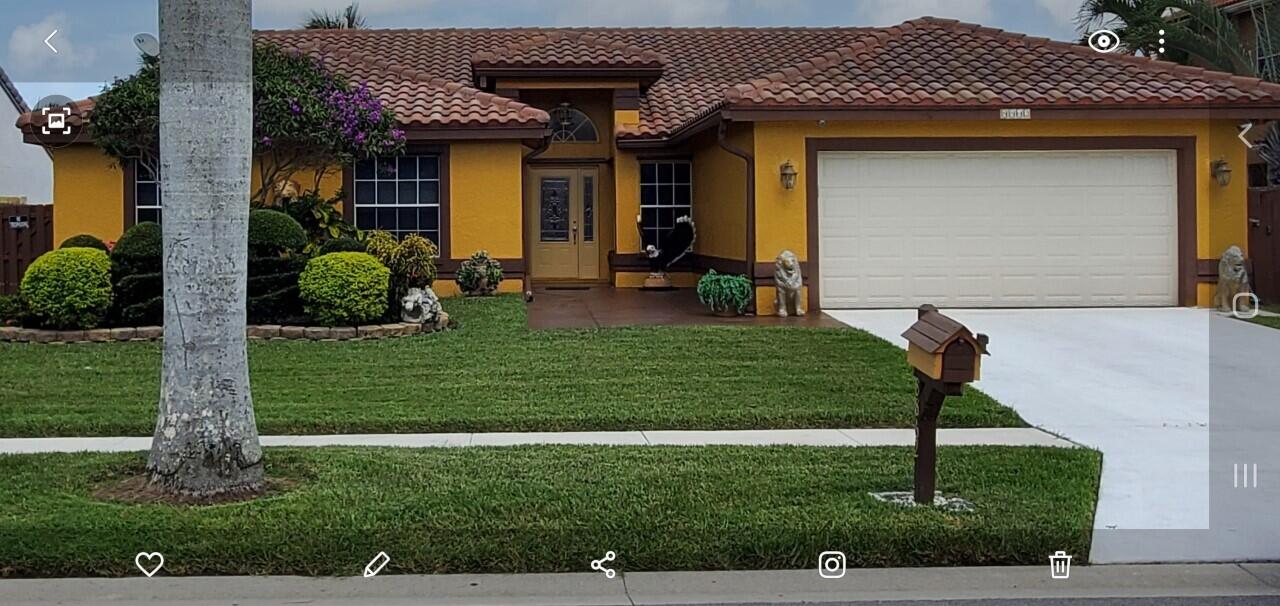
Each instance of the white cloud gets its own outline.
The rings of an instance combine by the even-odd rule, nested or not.
[[[661,26],[721,25],[727,20],[730,10],[730,0],[611,0],[602,2],[598,0],[570,0],[555,8],[556,19],[562,25],[636,26],[640,25]]]
[[[82,48],[76,45],[72,33],[68,28],[65,12],[49,13],[41,22],[16,27],[10,35],[8,43],[8,63],[23,74],[38,73],[46,78],[64,76],[79,68],[91,65],[94,61],[95,54],[92,48]],[[59,52],[53,52],[44,42],[55,29],[59,31],[50,42]]]
[[[866,0],[856,4],[856,13],[859,23],[878,26],[894,25],[908,20],[926,16],[955,19],[965,22],[988,24],[993,21],[994,11],[990,0]]]
[[[1075,19],[1079,11],[1081,4],[1081,0],[1037,0],[1037,3],[1049,13],[1056,22],[1060,26],[1067,30],[1074,30],[1075,26]]]

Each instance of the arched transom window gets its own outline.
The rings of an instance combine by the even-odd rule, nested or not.
[[[550,112],[551,142],[598,142],[598,135],[595,126],[585,113],[564,103]]]

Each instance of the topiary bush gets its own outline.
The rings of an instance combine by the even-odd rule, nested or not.
[[[751,300],[752,282],[744,275],[736,275],[720,274],[712,269],[698,280],[697,291],[700,302],[710,308],[713,312],[724,313],[744,313]]]
[[[496,260],[491,258],[486,250],[480,250],[461,263],[455,278],[461,291],[468,296],[485,296],[492,295],[497,289],[503,279],[503,271],[500,263]]]
[[[66,239],[61,244],[58,248],[94,248],[105,252],[109,252],[107,245],[100,239],[94,236],[87,234],[79,234]]]
[[[306,231],[298,221],[283,212],[270,209],[256,209],[249,212],[248,227],[248,243],[251,254],[265,257],[276,256],[292,252],[301,251],[308,243]]]
[[[58,329],[85,329],[97,327],[106,315],[111,302],[111,262],[105,252],[90,248],[66,248],[48,252],[36,259],[28,268],[20,284],[20,294],[32,319],[40,326]]]
[[[299,278],[299,293],[306,313],[319,323],[330,326],[362,324],[380,318],[387,310],[390,281],[390,270],[368,253],[352,252],[338,252],[317,257],[310,260]]]
[[[163,245],[162,232],[159,224],[152,222],[141,222],[125,231],[110,253],[114,274],[121,276],[143,273],[153,273],[162,271]]]
[[[364,243],[354,238],[343,237],[324,241],[318,248],[315,254],[318,256],[335,252],[366,252],[366,247]]]

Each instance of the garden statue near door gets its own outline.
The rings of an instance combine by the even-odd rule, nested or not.
[[[774,275],[776,291],[776,315],[781,318],[789,315],[802,316],[806,313],[801,300],[802,276],[799,259],[792,251],[783,249],[776,258]]]

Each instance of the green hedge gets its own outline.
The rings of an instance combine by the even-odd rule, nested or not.
[[[79,234],[66,239],[61,244],[58,248],[94,248],[105,252],[109,252],[107,245],[100,239],[94,236],[87,234]]]
[[[390,271],[369,254],[356,252],[338,252],[314,258],[309,262],[299,278],[300,295],[307,313],[317,322],[327,325],[352,325],[369,322],[379,318],[386,311],[390,279]]]
[[[248,244],[251,254],[264,257],[275,256],[290,252],[301,251],[308,243],[306,232],[299,222],[285,213],[270,209],[256,209],[249,212],[248,227]]]
[[[366,252],[366,248],[364,243],[354,238],[343,237],[328,240],[319,246],[316,254],[317,256],[336,252]]]
[[[85,329],[97,327],[106,315],[111,301],[111,264],[106,252],[91,248],[66,248],[48,252],[36,259],[28,268],[21,282],[20,291],[32,319],[43,327],[61,329]]]
[[[153,222],[141,222],[125,231],[111,252],[113,272],[118,278],[135,274],[161,272],[162,266],[163,244],[161,226]]]

